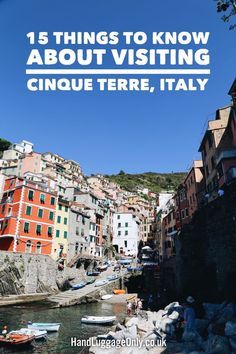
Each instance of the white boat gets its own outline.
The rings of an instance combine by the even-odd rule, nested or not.
[[[104,285],[108,283],[108,280],[104,279],[105,280],[99,280],[94,283],[95,288],[96,287]]]
[[[120,278],[120,275],[116,274],[112,274],[112,275],[107,276],[107,280],[110,281],[116,280]]]
[[[40,330],[44,330],[50,332],[55,332],[59,331],[60,325],[62,324],[58,323],[33,323],[29,322],[27,327],[29,328],[27,329]]]
[[[113,294],[107,294],[105,295],[104,295],[100,298],[103,300],[108,300],[113,297]]]
[[[100,316],[102,317],[96,316],[86,316],[81,319],[82,324],[83,323],[90,324],[111,324],[116,320],[116,316]]]
[[[45,330],[32,329],[26,328],[21,328],[21,329],[13,331],[10,332],[11,335],[11,333],[14,334],[31,335],[34,335],[35,337],[35,339],[39,339],[46,338],[47,336],[47,331]]]

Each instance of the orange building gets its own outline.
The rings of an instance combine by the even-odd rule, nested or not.
[[[6,179],[2,198],[0,202],[0,250],[4,250],[16,252],[39,253],[50,255],[52,249],[54,225],[57,197],[56,193],[41,185],[23,178],[12,178]]]

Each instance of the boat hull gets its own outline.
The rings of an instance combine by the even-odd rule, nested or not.
[[[81,319],[81,322],[87,324],[97,324],[101,325],[112,324],[116,319],[116,317],[114,316],[96,317],[98,316],[86,316]]]
[[[60,325],[60,323],[50,323],[52,324],[46,323],[31,323],[33,324],[28,324],[28,329],[39,330],[44,330],[48,332],[55,332],[59,331]]]

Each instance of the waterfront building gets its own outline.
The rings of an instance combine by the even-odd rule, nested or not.
[[[139,230],[140,220],[137,215],[133,212],[129,211],[115,212],[114,217],[113,226],[114,230],[113,245],[118,253],[126,255],[130,255],[135,256],[138,254],[138,246],[140,239]]]
[[[69,217],[68,240],[67,263],[79,255],[84,254],[82,255],[89,254],[89,238],[90,218],[90,214],[86,211],[84,207],[73,201],[69,210]]]
[[[67,259],[68,246],[69,230],[69,225],[70,221],[69,217],[70,213],[70,202],[61,198],[58,198],[58,202],[56,206],[55,224],[54,226],[55,230],[54,231],[54,235],[52,253],[52,258],[56,260],[61,259]]]
[[[0,205],[0,249],[9,251],[18,252],[40,253],[50,255],[52,250],[52,246],[54,233],[54,226],[57,197],[56,193],[43,185],[27,179],[25,178],[14,177],[6,179]]]
[[[188,203],[188,207],[189,221],[190,221],[193,215],[197,209],[198,209],[204,198],[204,189],[203,168],[203,164],[202,160],[195,160],[186,177],[184,181],[184,183],[186,191],[186,195]]]
[[[218,182],[217,167],[216,169],[217,159],[217,150],[220,143],[227,127],[231,110],[231,105],[223,108],[218,109],[216,112],[215,120],[210,120],[208,123],[208,127],[200,144],[199,151],[202,155],[203,167],[204,171],[205,191],[206,200],[209,202],[213,200],[218,197],[218,191],[219,187]]]

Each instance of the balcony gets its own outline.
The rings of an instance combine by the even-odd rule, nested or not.
[[[216,160],[216,165],[218,165],[219,164],[221,160],[226,159],[231,159],[236,158],[236,149],[232,150],[227,150],[219,152],[218,156]]]

